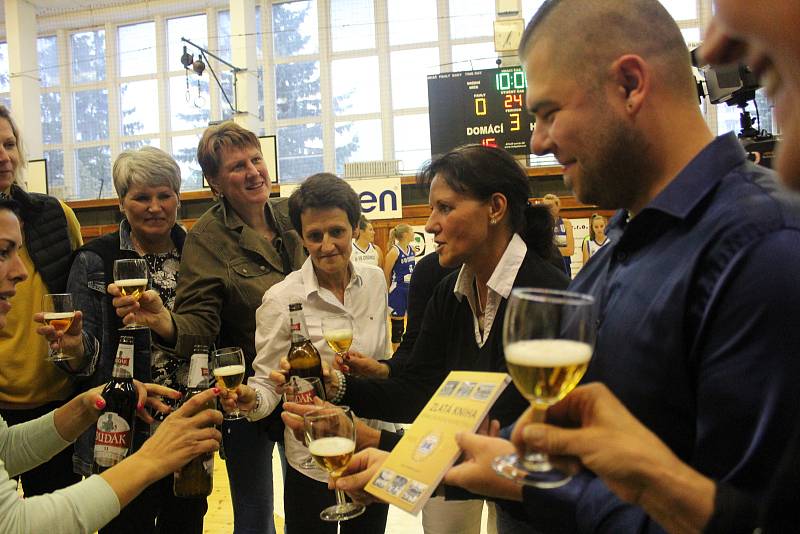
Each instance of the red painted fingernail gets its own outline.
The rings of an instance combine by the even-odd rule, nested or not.
[[[102,398],[98,398],[95,403],[97,409],[102,410],[106,405],[105,401]]]
[[[142,410],[144,408],[144,404],[140,402],[140,403],[137,404],[137,410]]]
[[[214,387],[213,390],[214,394],[218,396],[219,395],[221,390],[217,387]]]

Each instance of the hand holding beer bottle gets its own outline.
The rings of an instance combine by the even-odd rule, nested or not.
[[[308,378],[318,378],[320,384],[324,384],[322,361],[319,353],[310,340],[301,303],[294,303],[289,305],[291,343],[287,357],[290,368],[288,373],[289,377]],[[320,392],[320,399],[327,400],[323,387]],[[352,341],[352,326],[350,326],[349,335],[349,340]]]
[[[219,411],[207,409],[207,405],[220,391],[215,388],[204,391],[188,400],[177,410],[169,415],[159,426],[155,433],[147,439],[139,450],[116,465],[103,472],[100,476],[106,480],[118,497],[121,506],[126,505],[147,486],[178,470],[184,465],[197,456],[218,450],[221,439],[221,432],[214,427],[222,423],[222,415]]]
[[[96,425],[94,455],[94,472],[99,473],[123,460],[128,454],[132,446],[132,440],[135,429],[135,418],[138,405],[138,393],[133,381],[134,359],[134,338],[129,335],[121,335],[114,364],[112,378],[103,390],[102,395],[106,402],[105,410]]]
[[[276,392],[280,395],[284,394],[284,389],[290,377],[297,376],[301,378],[314,377],[319,378],[324,386],[324,395],[321,399],[326,400],[329,395],[332,384],[335,385],[328,365],[322,361],[318,351],[310,341],[301,303],[294,303],[289,305],[290,317],[290,329],[291,343],[288,354],[280,360],[280,369],[271,370],[268,378],[275,384]]]
[[[211,451],[194,458],[180,470],[174,474],[173,485],[173,491],[176,497],[204,497],[211,494],[213,487],[213,468],[214,456]],[[210,375],[208,361],[208,347],[204,345],[195,345],[191,359],[187,387],[185,402],[209,388]],[[215,403],[212,397],[206,404],[205,409],[215,410]]]
[[[90,426],[95,424],[100,416],[107,406],[107,400],[101,395],[106,385],[100,385],[78,395],[54,411],[54,423],[60,436],[67,441],[74,441]],[[161,401],[162,397],[180,398],[180,393],[164,386],[153,384],[144,384],[136,380],[132,380],[137,393],[137,416],[149,425],[153,420],[146,407],[156,411],[170,412],[170,408]]]

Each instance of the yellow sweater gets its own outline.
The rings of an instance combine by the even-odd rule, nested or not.
[[[7,317],[7,326],[0,331],[0,403],[19,405],[19,408],[30,408],[50,402],[66,399],[74,391],[71,378],[52,363],[45,360],[48,350],[48,345],[45,339],[36,333],[37,324],[33,320],[33,314],[41,310],[42,298],[48,291],[40,273],[36,271],[27,249],[23,247],[20,251],[20,257],[28,272],[28,279],[16,286],[16,294],[10,301],[12,308]],[[61,204],[68,222],[71,245],[73,251],[82,245],[82,241],[79,223],[73,211],[62,202]]]

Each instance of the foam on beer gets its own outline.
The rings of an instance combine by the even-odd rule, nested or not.
[[[354,452],[355,448],[355,442],[345,437],[334,436],[322,438],[311,441],[309,445],[309,450],[312,455],[322,457],[328,457],[348,454]]]
[[[114,282],[117,286],[121,287],[125,287],[136,286],[146,287],[148,283],[148,278],[137,278],[135,279],[126,279],[118,280]]]
[[[324,337],[332,341],[347,340],[353,338],[353,331],[349,329],[336,329],[326,331]]]
[[[229,365],[221,367],[214,369],[214,376],[230,376],[238,374],[243,374],[245,371],[245,365],[236,364],[234,365]]]
[[[75,313],[73,310],[68,312],[45,312],[43,318],[48,321],[60,319],[65,319],[74,317]]]
[[[592,353],[592,347],[586,343],[572,340],[556,339],[543,339],[539,340],[526,340],[513,342],[505,348],[506,361],[512,364],[528,367],[546,368],[563,367],[584,364],[590,360]]]

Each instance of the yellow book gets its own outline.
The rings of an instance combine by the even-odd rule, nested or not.
[[[454,438],[457,432],[475,432],[498,397],[510,381],[510,377],[504,373],[453,371],[448,376],[385,461],[382,466],[366,487],[366,491],[387,502],[416,515],[430,497],[449,468],[454,464],[461,452]]]

